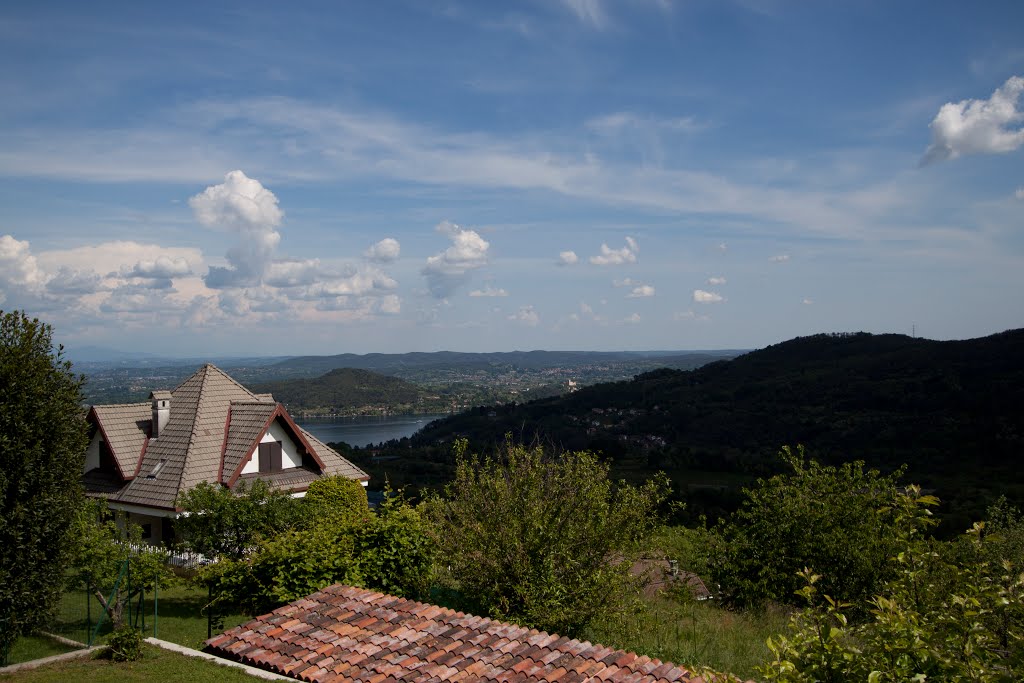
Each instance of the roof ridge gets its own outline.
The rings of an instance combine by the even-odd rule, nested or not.
[[[121,408],[133,406],[139,406],[143,405],[148,406],[152,404],[148,401],[135,401],[137,402],[106,404],[94,404],[89,407],[94,408]]]

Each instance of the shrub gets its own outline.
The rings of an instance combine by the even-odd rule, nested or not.
[[[129,625],[122,625],[111,634],[108,641],[108,653],[113,662],[129,662],[141,659],[142,653],[143,635],[139,630]]]
[[[657,507],[668,495],[668,482],[663,476],[638,487],[610,481],[607,465],[590,452],[566,453],[554,458],[540,449],[506,443],[498,458],[467,457],[465,441],[458,444],[455,480],[446,487],[444,496],[431,499],[426,507],[433,524],[443,578],[454,591],[463,609],[532,627],[574,636],[597,617],[608,618],[621,611],[638,595],[629,571],[645,537],[658,525]]]

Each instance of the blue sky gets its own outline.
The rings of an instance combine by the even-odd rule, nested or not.
[[[752,348],[819,331],[901,332],[942,339],[982,336],[1024,323],[1024,3],[731,1],[727,0],[544,0],[501,3],[392,1],[338,3],[7,3],[0,14],[0,307],[24,309],[54,324],[57,339],[72,349],[88,345],[177,355],[274,354],[455,350]]]

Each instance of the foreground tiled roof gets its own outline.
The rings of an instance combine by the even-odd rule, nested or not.
[[[531,681],[696,682],[705,680],[677,666],[635,654],[450,610],[446,608],[337,584],[207,640],[207,652],[306,681],[319,683],[357,681]]]

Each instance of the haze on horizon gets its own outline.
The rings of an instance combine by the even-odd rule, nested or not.
[[[55,339],[72,349],[93,346],[181,358],[426,351],[747,349],[821,331],[899,332],[937,339],[977,338],[1024,324],[1024,4],[1009,0],[973,5],[953,2],[839,3],[637,0],[523,0],[499,6],[456,0],[440,4],[396,2],[285,6],[254,2],[86,5],[71,2],[21,3],[0,8],[0,306],[20,308],[55,325]]]

